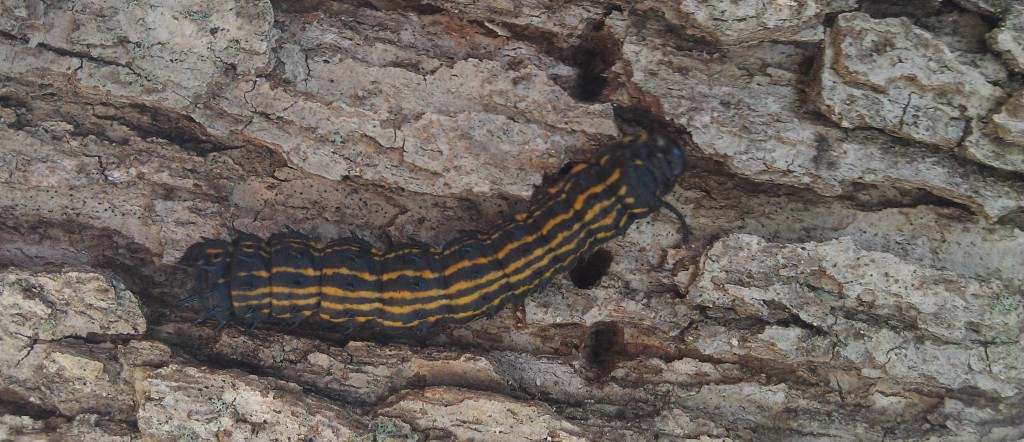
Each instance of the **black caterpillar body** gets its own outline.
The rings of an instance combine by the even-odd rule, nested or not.
[[[214,240],[200,244],[201,258],[196,273],[196,293],[182,302],[198,302],[203,310],[202,319],[216,318],[222,327],[232,317],[254,325],[273,317],[296,325],[310,317],[349,329],[374,327],[388,331],[425,328],[442,323],[462,323],[494,314],[504,306],[544,286],[553,276],[563,273],[606,242],[624,233],[633,222],[665,206],[681,220],[685,238],[687,228],[680,212],[661,200],[673,187],[685,164],[682,147],[671,137],[642,133],[624,138],[601,149],[593,162],[577,164],[554,184],[535,193],[530,209],[488,232],[468,234],[455,238],[439,249],[410,243],[385,252],[358,238],[341,238],[322,245],[295,231],[274,234],[268,241],[247,233],[230,242]]]

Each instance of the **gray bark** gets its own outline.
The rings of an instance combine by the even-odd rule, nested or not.
[[[897,3],[858,0],[574,2],[371,1],[367,2],[87,1],[0,0],[0,309],[0,440],[855,440],[1024,440],[1024,216],[1024,6],[1012,1],[928,0]],[[691,167],[667,199],[686,213],[695,237],[683,245],[674,216],[655,213],[606,247],[614,262],[597,287],[581,290],[565,277],[497,317],[397,339],[345,335],[325,327],[214,328],[174,302],[190,293],[190,270],[178,265],[189,246],[205,238],[230,238],[237,230],[265,236],[290,226],[324,240],[356,233],[378,244],[416,239],[437,245],[469,229],[486,229],[523,208],[541,180],[632,128],[652,126],[692,134]]]

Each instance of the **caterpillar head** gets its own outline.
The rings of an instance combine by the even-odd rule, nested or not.
[[[685,169],[686,163],[685,156],[681,144],[673,138],[665,134],[657,133],[651,133],[649,136],[652,149],[653,161],[661,163],[665,165],[665,171],[670,182],[674,183],[675,179],[683,173]]]
[[[624,166],[630,173],[642,189],[653,192],[658,197],[665,195],[674,187],[676,179],[686,170],[686,160],[682,146],[677,140],[666,134],[655,132],[642,131],[636,134],[627,136],[609,147],[609,155],[614,158],[613,164]]]

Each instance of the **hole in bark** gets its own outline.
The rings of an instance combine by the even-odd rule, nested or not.
[[[614,111],[616,121],[620,127],[627,131],[633,131],[641,129],[669,134],[684,144],[687,150],[687,162],[699,159],[691,155],[691,149],[695,146],[689,133],[678,129],[661,114],[653,110],[660,106],[653,103],[635,105],[616,107]]]
[[[607,321],[595,323],[589,330],[584,341],[583,354],[586,362],[602,376],[607,375],[615,368],[617,355],[621,352],[624,345],[624,333],[622,327],[616,323]]]
[[[578,73],[569,93],[573,97],[582,101],[598,101],[610,82],[605,74],[608,69],[612,67],[621,56],[621,44],[605,26],[603,20],[592,25],[589,30],[580,37],[581,43],[569,51],[567,62],[577,69]]]
[[[1024,212],[1014,212],[1005,215],[1001,217],[997,220],[997,224],[1010,226],[1015,227],[1020,230],[1024,230]]]
[[[883,1],[875,0],[868,0],[861,2],[860,11],[869,15],[873,18],[879,19],[899,17],[916,18],[932,17],[940,14],[952,12],[959,9],[956,5],[950,4],[943,4],[946,2],[937,2],[930,0],[912,0],[900,2]]]
[[[570,279],[577,288],[584,289],[590,289],[598,285],[600,281],[607,273],[613,260],[613,255],[605,249],[600,248],[591,255],[577,263],[569,273]]]
[[[31,400],[20,393],[8,388],[0,388],[0,411],[10,415],[16,412],[22,416],[27,416],[37,420],[44,420],[59,416],[59,411],[47,408],[41,405],[35,404]]]
[[[858,208],[866,210],[875,210],[905,207],[931,206],[952,208],[968,214],[977,215],[976,211],[967,205],[935,194],[925,189],[910,189],[897,186],[876,185],[872,184],[854,183],[847,192],[842,193],[841,197],[850,201]]]
[[[190,116],[178,113],[170,110],[138,104],[131,104],[121,109],[121,114],[116,117],[122,124],[136,131],[140,138],[157,137],[178,145],[186,149],[202,154],[234,148],[236,146],[224,146],[212,141],[211,136],[203,126]]]
[[[764,303],[769,309],[768,318],[773,324],[788,327],[796,327],[808,331],[817,336],[824,334],[824,331],[800,317],[798,313],[788,306],[781,302],[773,300],[765,300]]]

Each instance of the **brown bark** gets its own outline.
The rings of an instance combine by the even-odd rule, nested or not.
[[[618,2],[225,2],[56,2],[4,0],[0,13],[0,265],[0,439],[159,440],[683,440],[691,439],[1014,440],[1024,438],[1023,256],[1024,158],[1021,78],[1024,8],[1009,1],[858,2],[854,0]],[[177,265],[192,243],[244,231],[266,236],[289,226],[323,239],[357,234],[378,244],[415,239],[438,245],[468,229],[483,229],[524,208],[533,189],[564,166],[632,128],[652,127],[693,134],[692,165],[668,199],[686,213],[695,236],[684,246],[672,214],[655,214],[606,247],[613,264],[595,288],[581,289],[565,278],[494,318],[401,337],[349,336],[321,326],[214,329],[173,302],[189,293],[189,269]]]

